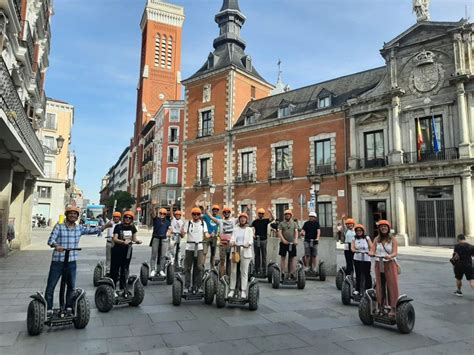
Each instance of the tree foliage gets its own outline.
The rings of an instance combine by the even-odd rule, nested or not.
[[[115,201],[117,201],[115,209],[115,211],[119,211],[121,212],[129,209],[135,204],[136,200],[131,194],[125,191],[117,191],[111,196],[109,198],[106,203],[107,208],[108,207],[109,211],[113,211],[113,209]]]

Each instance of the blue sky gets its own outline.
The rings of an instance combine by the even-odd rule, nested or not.
[[[75,123],[72,136],[72,146],[78,157],[76,181],[88,198],[97,202],[101,179],[115,162],[133,134],[139,66],[140,42],[140,21],[146,0],[54,0],[55,14],[52,21],[52,46],[46,82],[47,96],[69,102],[75,106]],[[284,81],[294,88],[383,65],[379,50],[384,44],[416,22],[415,15],[411,13],[412,0],[240,0],[240,6],[247,19],[242,34],[247,43],[247,53],[251,55],[256,68],[265,79],[274,83],[277,76],[277,60],[281,58]],[[182,65],[183,79],[201,67],[212,48],[212,42],[219,32],[213,17],[222,4],[222,0],[167,0],[185,7],[186,19],[183,32]],[[474,17],[473,0],[431,0],[431,18],[438,21],[456,21],[465,15],[465,5]]]

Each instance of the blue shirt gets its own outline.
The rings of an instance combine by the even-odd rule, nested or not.
[[[158,217],[153,219],[153,226],[154,224],[153,233],[153,237],[158,238],[166,238],[166,235],[168,230],[171,226],[171,222],[167,219],[162,219]]]
[[[102,229],[99,227],[86,227],[82,225],[75,225],[71,227],[66,226],[66,224],[56,224],[52,231],[47,243],[49,245],[56,245],[64,247],[66,249],[74,248],[78,248],[79,240],[82,235],[90,235],[97,234]],[[65,252],[61,252],[54,251],[52,257],[52,261],[58,261],[63,262],[64,260]],[[73,261],[77,260],[77,251],[71,251],[69,255],[69,261]]]
[[[207,226],[208,232],[210,234],[217,234],[218,229],[219,225],[214,222],[207,214],[204,214],[203,219],[205,222]],[[220,216],[216,216],[213,218],[220,219],[222,218]]]

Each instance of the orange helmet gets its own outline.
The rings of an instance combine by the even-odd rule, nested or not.
[[[284,215],[289,214],[293,216],[293,212],[290,210],[288,209],[284,211]]]
[[[248,222],[248,217],[247,213],[243,212],[241,212],[238,217],[239,217],[240,220],[240,217],[245,217]]]
[[[391,223],[387,220],[380,220],[376,223],[379,228],[381,225],[385,225],[388,226],[389,230],[391,227]]]
[[[216,204],[212,206],[212,210],[220,210],[220,206]]]
[[[116,211],[115,213],[114,211],[112,217],[117,217],[121,218],[121,216],[122,216],[120,212]]]
[[[179,210],[178,210],[173,213],[176,215],[177,215],[181,216],[182,214],[183,213]]]
[[[229,207],[224,207],[223,210],[223,212],[229,212],[230,214],[231,210]]]
[[[263,214],[261,213],[265,214],[265,209],[261,208],[260,207],[257,211],[258,214]]]
[[[167,214],[167,212],[168,212],[166,208],[160,208],[159,211],[160,215],[162,213]]]
[[[354,230],[361,229],[365,232],[365,228],[363,224],[356,224],[354,228]]]
[[[71,212],[76,212],[79,216],[80,212],[80,208],[77,208],[79,207],[69,205],[69,206],[66,207],[65,211],[65,215],[66,215]]]
[[[351,218],[349,218],[345,220],[345,223],[346,225],[351,224],[355,225],[355,220]]]
[[[128,211],[124,212],[123,216],[124,218],[126,217],[130,217],[133,221],[134,217],[134,213],[131,211]]]
[[[191,213],[194,214],[198,214],[200,215],[202,213],[200,208],[198,207],[194,207],[193,209],[192,207]]]

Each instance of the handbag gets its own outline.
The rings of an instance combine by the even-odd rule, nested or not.
[[[393,260],[396,266],[398,275],[402,274],[401,273],[401,267],[396,258],[393,258]],[[389,254],[385,247],[383,243],[381,243],[383,248],[387,254]]]
[[[459,262],[460,258],[458,253],[457,252],[453,252],[452,258],[449,259],[450,263],[454,266]]]
[[[231,259],[232,263],[239,263],[240,261],[240,253],[238,249],[236,248],[234,248],[231,254]]]

